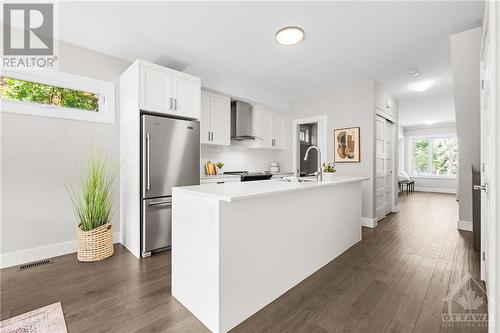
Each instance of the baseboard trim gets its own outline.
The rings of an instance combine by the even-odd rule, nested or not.
[[[378,226],[378,222],[376,218],[371,218],[361,217],[361,224],[362,226],[371,228],[375,228]]]
[[[393,207],[391,211],[395,213],[396,213],[400,212],[400,208],[399,204],[394,206]]]
[[[460,230],[469,231],[473,231],[473,225],[472,221],[458,220],[457,223],[457,229]]]
[[[4,268],[24,264],[30,262],[49,258],[72,253],[77,251],[77,240],[73,240],[44,246],[6,253],[0,254],[0,268]],[[113,232],[113,243],[120,243],[120,232]]]
[[[456,194],[456,190],[443,188],[437,188],[419,187],[415,187],[415,191],[420,192],[426,192],[437,193],[441,193]]]

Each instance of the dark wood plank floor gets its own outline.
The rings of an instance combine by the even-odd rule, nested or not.
[[[454,327],[442,327],[441,314],[448,309],[445,299],[450,291],[456,292],[467,273],[479,281],[479,254],[472,249],[472,233],[456,231],[457,207],[454,195],[421,193],[401,196],[401,213],[392,214],[382,221],[376,229],[364,229],[362,241],[288,292],[235,328],[234,332],[472,332],[486,332],[488,328]],[[54,258],[54,263],[23,271],[11,267],[0,271],[1,284],[0,313],[2,320],[55,302],[61,302],[69,332],[208,332],[206,328],[170,295],[170,253],[166,252],[139,261],[121,246],[117,246],[114,257],[99,263],[78,263],[74,254]],[[486,303],[474,311],[485,312]]]

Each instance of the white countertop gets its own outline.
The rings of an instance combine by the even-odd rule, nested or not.
[[[232,178],[240,178],[240,175],[230,174],[224,174],[222,175],[204,175],[199,178],[202,179],[215,179]]]
[[[344,184],[368,180],[368,178],[356,177],[337,177],[337,179],[332,181],[315,182],[289,182],[278,180],[271,180],[247,182],[239,182],[219,184],[206,184],[173,188],[173,196],[177,192],[187,192],[198,195],[214,198],[226,202],[230,202],[255,198],[289,192],[305,190],[330,186],[336,186]]]

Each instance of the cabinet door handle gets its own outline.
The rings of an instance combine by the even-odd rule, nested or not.
[[[213,132],[211,132],[211,141],[213,141]]]
[[[177,99],[174,99],[174,110],[177,110]]]
[[[172,110],[173,108],[173,99],[171,96],[169,99],[169,110]]]
[[[212,132],[208,131],[208,141],[211,141],[211,133]]]

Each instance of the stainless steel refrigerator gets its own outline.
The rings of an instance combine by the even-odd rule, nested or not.
[[[141,115],[141,148],[142,197],[141,248],[142,256],[148,256],[157,250],[168,249],[171,245],[171,220],[172,198],[172,187],[199,184],[200,172],[200,155],[199,122],[190,120],[186,120],[147,115]]]

